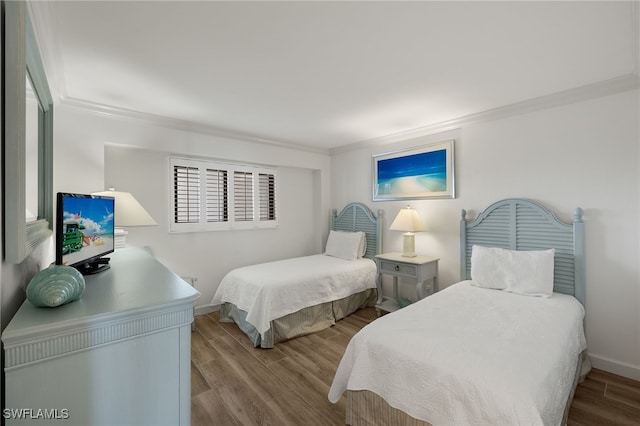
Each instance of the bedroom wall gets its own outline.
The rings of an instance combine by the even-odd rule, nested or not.
[[[90,193],[112,186],[119,190],[131,192],[146,208],[159,225],[154,227],[128,228],[127,243],[133,246],[149,246],[160,260],[180,275],[197,278],[196,286],[202,295],[196,304],[198,312],[206,312],[214,292],[225,273],[237,266],[321,252],[329,228],[329,155],[279,146],[218,137],[193,131],[179,130],[158,122],[100,114],[63,104],[57,108],[55,126],[54,191]],[[176,234],[168,234],[169,183],[167,158],[169,154],[204,157],[274,166],[279,169],[279,189],[280,225],[275,229],[222,231]]]
[[[193,233],[168,233],[170,218],[168,192],[171,184],[168,174],[168,153],[135,148],[106,145],[105,150],[105,183],[116,188],[126,187],[145,207],[158,223],[157,227],[130,228],[127,242],[133,246],[151,246],[156,256],[179,275],[197,277],[197,287],[203,294],[197,306],[205,306],[213,296],[213,291],[228,271],[236,267],[273,260],[317,253],[318,249],[314,243],[316,228],[314,222],[317,218],[314,209],[314,171],[309,169],[278,167],[278,180],[279,226],[273,229],[247,230],[227,230]]]
[[[332,155],[331,201],[335,206],[348,201],[361,201],[376,209],[384,209],[386,217],[383,251],[402,251],[402,233],[387,230],[389,225],[405,202],[371,202],[371,155],[455,138],[456,198],[445,200],[416,200],[409,203],[418,210],[430,229],[416,236],[416,252],[440,257],[440,286],[445,287],[459,280],[459,231],[460,209],[467,209],[472,217],[496,200],[511,197],[529,198],[540,202],[565,221],[571,221],[574,209],[582,206],[586,228],[586,299],[586,330],[590,354],[595,366],[640,380],[640,275],[638,238],[640,234],[640,158],[638,122],[638,90],[558,107],[551,107],[535,112],[467,125],[457,129],[402,142],[340,150]],[[412,295],[411,288],[404,288],[404,296]]]
[[[55,251],[53,245],[53,238],[49,238],[34,250],[24,261],[19,264],[12,264],[3,261],[0,267],[0,280],[1,286],[0,295],[1,303],[0,308],[1,316],[0,325],[2,331],[9,323],[26,298],[26,288],[30,280],[41,270],[45,268],[55,261]]]

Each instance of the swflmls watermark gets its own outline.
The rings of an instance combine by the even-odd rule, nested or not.
[[[2,410],[3,419],[24,420],[65,420],[70,418],[70,410],[65,408],[59,409],[58,408],[48,409],[16,408],[18,409],[6,408]]]

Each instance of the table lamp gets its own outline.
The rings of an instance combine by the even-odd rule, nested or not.
[[[403,251],[402,256],[409,257],[416,257],[415,248],[415,232],[425,231],[426,229],[424,224],[421,220],[416,210],[408,206],[405,208],[401,209],[389,229],[397,231],[404,231],[403,240]]]
[[[158,224],[137,200],[133,196],[131,193],[118,191],[110,187],[108,191],[95,192],[94,195],[113,197],[115,200],[115,217],[114,221],[115,229],[115,248],[123,248],[126,244],[126,232],[122,227],[145,226],[152,226]]]

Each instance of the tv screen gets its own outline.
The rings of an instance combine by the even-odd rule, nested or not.
[[[72,266],[84,274],[90,274],[100,272],[108,268],[108,258],[102,257],[114,251],[114,220],[115,202],[113,197],[66,193],[57,193],[56,237],[56,264]]]

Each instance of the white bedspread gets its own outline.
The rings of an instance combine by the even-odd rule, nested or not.
[[[370,288],[375,288],[376,267],[374,261],[365,258],[353,260],[346,260],[321,254],[248,266],[233,270],[224,277],[212,300],[213,305],[229,302],[235,304],[238,308],[247,312],[247,319],[261,334],[269,329],[271,321],[310,306],[341,299]]]
[[[586,347],[583,326],[584,308],[574,297],[555,293],[549,298],[525,296],[471,286],[469,281],[463,281],[406,308],[378,319],[364,328],[351,340],[341,361],[329,393],[329,401],[337,402],[345,390],[370,390],[385,399],[388,404],[416,418],[438,425],[560,425],[572,384],[579,355]]]

